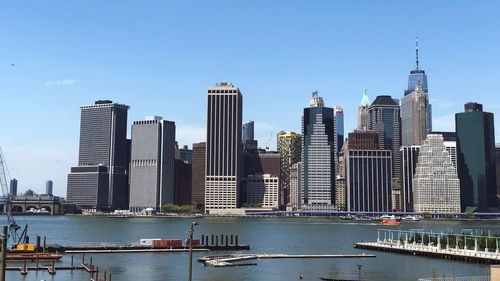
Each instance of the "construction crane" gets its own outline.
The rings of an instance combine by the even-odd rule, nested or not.
[[[35,247],[34,244],[29,244],[27,236],[27,231],[28,225],[25,226],[20,236],[17,232],[22,228],[15,222],[15,220],[11,211],[11,195],[8,189],[8,180],[9,176],[7,167],[3,153],[0,146],[0,184],[2,192],[4,203],[4,209],[7,216],[7,222],[9,230],[10,238],[12,238],[13,243],[12,247],[12,251],[34,251]]]

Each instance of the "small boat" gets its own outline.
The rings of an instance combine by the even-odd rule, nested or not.
[[[381,223],[383,225],[400,225],[400,221],[393,215],[394,216],[391,216],[387,218],[382,218]]]
[[[408,215],[409,216],[402,217],[402,219],[400,220],[404,221],[415,222],[420,221],[423,217],[419,215],[414,216]]]

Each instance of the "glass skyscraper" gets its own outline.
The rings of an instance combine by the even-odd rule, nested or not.
[[[457,137],[457,163],[458,173],[460,180],[462,211],[469,212],[477,211],[480,212],[487,212],[497,207],[496,190],[496,171],[494,131],[494,118],[493,113],[483,112],[482,104],[474,103],[467,103],[465,106],[465,112],[455,114],[456,129]]]
[[[410,71],[408,78],[408,87],[404,92],[404,96],[401,101],[402,137],[402,145],[406,146],[415,145],[420,145],[422,141],[426,138],[426,135],[432,131],[432,106],[429,102],[427,76],[424,70],[420,69],[419,64],[419,57],[418,38],[416,44],[416,68]]]
[[[390,150],[392,155],[392,172],[393,178],[400,178],[400,168],[401,164],[400,157],[401,136],[400,132],[401,128],[400,117],[400,107],[397,101],[390,96],[384,95],[379,95],[374,101],[368,109],[369,113],[369,129],[378,133],[379,140],[378,142],[380,150]]]

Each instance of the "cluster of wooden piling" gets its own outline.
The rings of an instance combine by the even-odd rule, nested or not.
[[[238,239],[238,235],[232,235],[234,234],[226,235],[222,234],[218,235],[212,234],[210,235],[201,235],[201,242],[200,240],[201,245],[199,246],[212,250],[231,250],[235,249],[240,250],[248,250],[250,246],[246,245],[240,245]]]
[[[52,260],[50,265],[40,265],[38,260],[39,259],[35,260],[35,266],[27,266],[27,260],[24,260],[22,267],[16,267],[12,266],[6,267],[6,270],[13,271],[19,271],[23,275],[27,275],[29,271],[47,271],[50,275],[55,275],[58,270],[84,270],[91,274],[90,279],[92,281],[100,281],[102,280],[107,281],[111,281],[111,274],[104,270],[104,279],[99,279],[99,274],[100,270],[98,265],[97,267],[93,262],[93,258],[91,256],[88,263],[85,262],[85,254],[82,254],[82,261],[80,265],[75,265],[74,261],[74,257],[75,256],[71,255],[71,264],[68,266],[55,266],[55,260]]]

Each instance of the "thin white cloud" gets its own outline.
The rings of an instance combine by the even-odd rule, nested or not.
[[[57,80],[49,81],[45,82],[45,85],[48,86],[53,86],[66,85],[70,85],[78,83],[79,81],[75,79],[66,79],[62,80]]]

